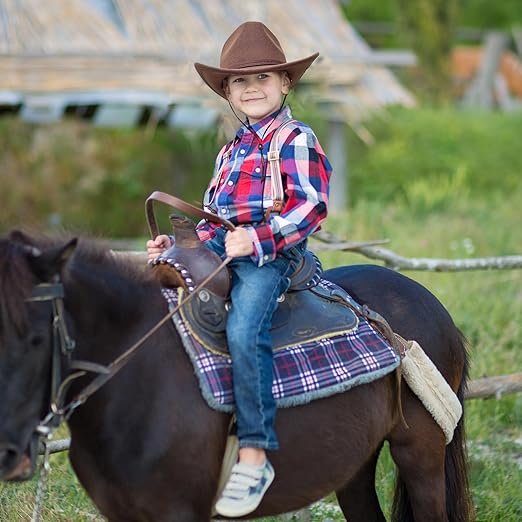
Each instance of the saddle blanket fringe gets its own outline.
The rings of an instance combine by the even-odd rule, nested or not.
[[[347,333],[280,349],[274,352],[273,369],[273,394],[278,407],[282,408],[305,404],[311,401],[345,391],[355,386],[376,380],[393,371],[400,363],[400,357],[386,339],[363,318],[359,318],[359,324],[357,328]],[[209,351],[193,337],[180,315],[176,313],[172,319],[194,368],[203,397],[211,408],[224,412],[234,412],[234,401],[231,356]],[[172,310],[178,304],[178,293],[176,289],[162,288],[163,294]]]

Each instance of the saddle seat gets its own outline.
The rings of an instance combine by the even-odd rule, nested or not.
[[[312,287],[306,290],[288,292],[281,297],[272,321],[271,334],[274,351],[305,343],[348,333],[358,328],[359,321],[357,316],[348,304],[350,297],[341,288],[332,288],[332,284],[320,281]],[[204,288],[197,291],[197,295],[180,309],[180,315],[194,337],[210,351],[224,355],[229,354],[226,342],[226,323],[230,302]]]
[[[222,261],[218,255],[206,248],[196,235],[193,222],[189,218],[173,215],[170,217],[175,235],[171,237],[173,245],[150,263],[156,277],[164,287],[171,288],[181,287],[191,293],[210,273],[218,268]],[[291,277],[289,291],[296,291],[308,289],[316,285],[320,279],[322,269],[320,261],[312,252],[307,250],[300,263]],[[228,299],[230,292],[230,274],[228,268],[224,267],[205,286],[216,295]]]
[[[218,255],[206,248],[196,235],[193,222],[187,218],[172,214],[170,218],[174,230],[173,245],[150,263],[154,274],[163,286],[169,288],[178,288],[185,294],[197,290],[197,295],[182,307],[180,313],[198,340],[211,351],[228,355],[225,332],[226,320],[229,307],[230,283],[231,278],[228,268],[224,267],[202,289],[198,286],[211,273],[218,268],[222,261]],[[357,328],[358,322],[350,296],[340,288],[321,282],[321,263],[311,251],[306,251],[300,264],[292,276],[289,290],[279,298],[279,304],[274,316],[271,332],[274,350],[313,340],[346,333]]]

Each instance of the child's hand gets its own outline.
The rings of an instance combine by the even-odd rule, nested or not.
[[[170,240],[169,236],[165,235],[159,235],[153,240],[148,240],[146,244],[148,257],[149,261],[153,260],[160,254],[165,250],[169,248],[172,244],[171,240]]]
[[[225,245],[226,255],[233,258],[254,254],[254,248],[250,234],[243,228],[239,227],[232,231],[228,231],[225,238]]]

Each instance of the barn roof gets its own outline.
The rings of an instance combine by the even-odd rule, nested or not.
[[[217,65],[222,43],[235,27],[244,21],[254,19],[264,21],[280,39],[290,61],[319,50],[322,58],[310,68],[304,79],[323,100],[336,102],[343,110],[347,119],[358,119],[368,111],[389,104],[413,105],[414,99],[389,70],[377,63],[376,55],[343,16],[336,0],[265,0],[255,1],[235,0],[55,0],[48,2],[37,0],[0,0],[0,104],[21,98],[60,94],[68,102],[79,96],[100,98],[125,93],[127,101],[134,96],[155,100],[160,105],[166,103],[221,103],[203,84],[191,64],[196,61]]]

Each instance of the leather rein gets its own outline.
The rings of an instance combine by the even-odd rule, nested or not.
[[[49,412],[36,428],[35,432],[46,437],[60,425],[63,420],[68,420],[74,411],[125,367],[144,345],[147,340],[172,318],[177,311],[197,294],[197,290],[203,287],[219,273],[232,260],[228,257],[203,280],[192,292],[188,294],[139,339],[114,360],[106,366],[91,362],[72,359],[72,355],[76,345],[75,341],[69,334],[65,320],[64,295],[64,286],[57,275],[52,283],[42,283],[35,286],[30,297],[25,300],[31,302],[39,302],[52,301],[52,374]],[[152,237],[156,237],[158,231],[153,208],[153,201],[158,201],[224,226],[230,230],[236,229],[232,223],[215,215],[200,209],[168,194],[160,192],[153,192],[146,201],[146,213]],[[70,384],[76,379],[84,376],[88,373],[94,373],[98,375],[78,392],[71,401],[65,404],[65,397]],[[63,380],[61,362],[63,355],[68,360],[68,370],[74,370]]]

